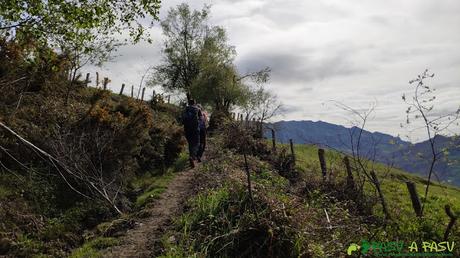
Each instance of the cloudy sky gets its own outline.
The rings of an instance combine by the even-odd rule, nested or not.
[[[427,68],[436,74],[429,84],[437,89],[436,109],[440,112],[455,111],[460,104],[460,1],[456,0],[310,0],[200,0],[187,2],[197,10],[205,4],[211,4],[211,24],[223,26],[228,32],[230,43],[235,46],[238,53],[236,63],[240,72],[253,71],[268,66],[272,68],[272,76],[268,87],[276,93],[284,105],[284,114],[276,120],[319,120],[346,125],[348,114],[335,106],[332,101],[338,101],[357,109],[368,107],[371,102],[375,102],[377,106],[367,129],[373,131],[378,131],[404,137],[409,131],[399,126],[405,121],[405,106],[400,96],[412,88],[407,82]],[[151,29],[154,44],[142,43],[121,48],[116,59],[102,68],[87,68],[92,72],[96,71],[112,80],[110,87],[117,91],[121,84],[138,85],[141,77],[148,66],[158,64],[161,59],[162,34],[158,25]],[[160,16],[164,18],[169,8],[183,2],[172,0],[163,2]],[[419,130],[410,134],[412,142],[424,139],[423,131]],[[452,130],[460,132],[459,127]]]

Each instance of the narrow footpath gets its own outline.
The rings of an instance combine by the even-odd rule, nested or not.
[[[134,257],[138,258],[149,257],[153,257],[158,250],[156,245],[162,236],[165,230],[171,226],[173,217],[181,212],[184,202],[188,198],[192,191],[194,174],[195,169],[189,169],[182,172],[178,172],[173,180],[169,184],[167,190],[156,200],[144,210],[149,216],[136,220],[135,227],[127,231],[125,235],[120,238],[120,244],[110,248],[104,252],[104,257],[111,258],[115,257],[123,258]]]

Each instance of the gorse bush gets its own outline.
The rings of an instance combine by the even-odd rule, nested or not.
[[[300,175],[295,166],[295,160],[291,153],[288,152],[287,148],[282,146],[278,151],[273,151],[268,145],[266,140],[260,137],[258,133],[258,129],[245,122],[239,121],[228,121],[227,123],[223,124],[219,130],[223,138],[223,147],[234,151],[239,154],[246,154],[255,156],[271,164],[278,172],[282,176],[292,181],[298,181]]]
[[[0,129],[0,204],[2,208],[0,214],[0,240],[3,236],[8,240],[0,254],[7,253],[18,257],[44,253],[54,256],[64,256],[72,247],[81,243],[83,231],[117,214],[126,212],[133,208],[132,198],[128,198],[132,189],[128,186],[135,178],[153,170],[158,174],[164,173],[167,167],[173,164],[183,149],[182,129],[178,122],[179,109],[172,105],[162,103],[150,104],[99,89],[83,87],[84,82],[76,81],[67,99],[69,62],[66,58],[34,42],[22,43],[1,38],[0,46],[0,121],[24,139],[22,140],[7,130]],[[46,240],[49,244],[38,244]]]
[[[10,159],[5,159],[5,165],[11,168],[22,167],[15,161],[34,164],[35,168],[39,167],[44,168],[50,167],[56,170],[56,175],[62,177],[70,187],[74,187],[84,195],[94,193],[97,198],[97,189],[88,188],[88,184],[92,185],[95,181],[116,182],[111,184],[114,188],[105,190],[117,192],[124,183],[122,179],[128,179],[133,175],[155,167],[159,168],[172,164],[183,148],[182,130],[175,117],[155,111],[143,104],[125,97],[119,98],[114,98],[107,92],[100,94],[98,90],[82,89],[79,93],[79,102],[71,98],[70,107],[64,107],[62,98],[50,97],[39,92],[30,97],[24,98],[14,117],[10,118],[7,122],[17,133],[54,157],[59,162],[52,164],[29,148],[20,143],[14,135],[6,135],[2,140],[2,145],[7,149],[13,157],[28,157],[22,160]]]
[[[272,154],[264,139],[255,136],[255,129],[245,122],[228,120],[219,127],[219,132],[223,137],[223,141],[224,147],[232,150],[240,154],[244,153],[254,155],[262,158],[263,159],[269,159],[271,154]]]
[[[139,164],[144,171],[150,170],[155,166],[159,167],[161,172],[164,168],[173,164],[176,159],[177,159],[185,144],[185,140],[183,137],[183,128],[179,124],[179,115],[178,108],[164,108],[165,105],[172,106],[168,104],[158,104],[153,107],[155,111],[155,121],[149,131],[150,140],[144,144],[138,156],[137,156]],[[167,110],[167,112],[162,112],[163,110]]]
[[[36,92],[40,91],[52,94],[53,91],[62,89],[56,85],[58,84],[61,86],[66,82],[62,79],[65,73],[68,68],[69,64],[65,57],[56,53],[50,48],[43,44],[32,40],[28,41],[18,41],[8,40],[4,37],[0,37],[0,88],[9,90],[2,90],[3,95],[2,103],[14,103],[20,96],[20,92]]]

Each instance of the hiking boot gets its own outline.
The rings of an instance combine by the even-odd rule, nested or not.
[[[191,168],[195,168],[196,164],[194,159],[190,158],[192,159],[189,160]]]

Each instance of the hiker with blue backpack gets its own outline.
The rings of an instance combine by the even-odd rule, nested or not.
[[[185,136],[187,140],[189,149],[189,159],[191,167],[194,168],[196,163],[199,159],[200,141],[200,120],[202,119],[202,115],[201,111],[196,104],[195,99],[189,99],[188,104],[183,114],[182,119],[184,126]]]

